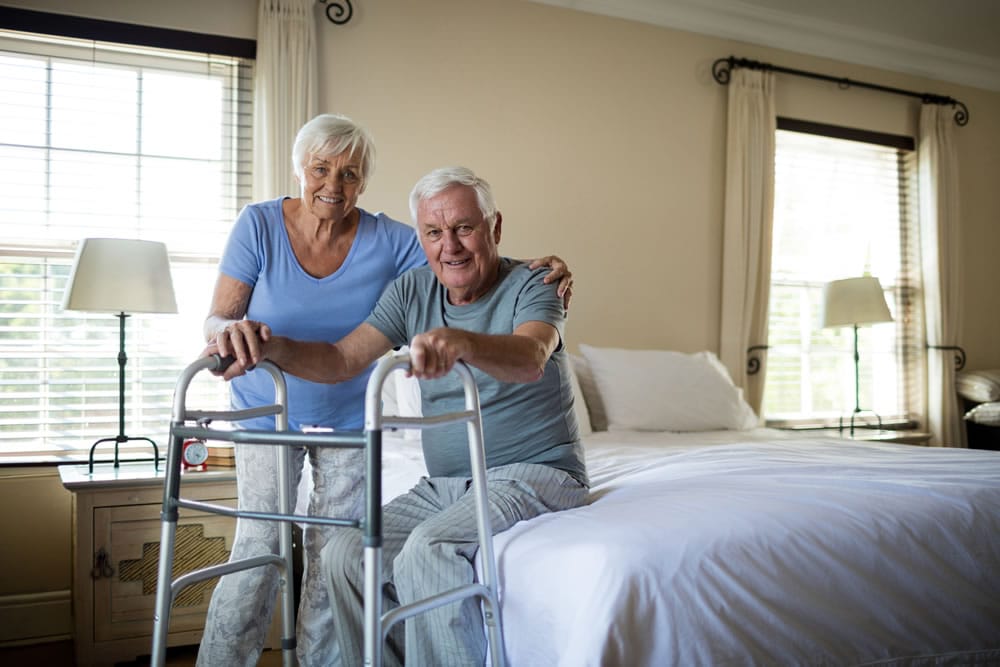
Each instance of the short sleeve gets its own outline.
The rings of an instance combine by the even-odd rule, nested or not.
[[[524,270],[530,272],[518,295],[514,315],[513,327],[515,328],[528,321],[539,321],[547,323],[555,327],[559,333],[561,349],[565,325],[565,312],[562,299],[557,292],[558,287],[557,283],[545,284],[542,280],[549,271],[549,267],[542,267],[532,270],[527,269],[527,265],[522,265]]]
[[[383,292],[366,322],[378,330],[389,339],[394,348],[407,344],[409,339],[407,335],[405,301],[406,284],[411,282],[412,274],[408,273],[390,283]]]
[[[259,210],[251,204],[242,209],[231,231],[219,265],[220,272],[251,286],[255,286],[262,269],[263,254],[261,250],[260,227],[265,221]]]

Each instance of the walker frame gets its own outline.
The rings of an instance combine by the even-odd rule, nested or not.
[[[464,383],[465,411],[424,417],[384,416],[381,403],[382,386],[392,371],[409,371],[408,355],[387,356],[377,364],[368,381],[365,400],[365,423],[363,431],[297,433],[288,431],[287,388],[281,370],[269,361],[260,362],[254,372],[268,372],[274,382],[275,404],[251,409],[213,412],[186,409],[186,393],[191,380],[202,370],[220,371],[228,364],[217,355],[197,360],[181,372],[175,390],[165,473],[151,665],[162,666],[165,660],[171,607],[180,589],[209,578],[257,567],[275,566],[279,571],[282,624],[281,647],[284,667],[296,665],[294,590],[292,586],[292,522],[361,528],[364,536],[364,664],[368,667],[381,666],[384,640],[391,626],[417,614],[470,597],[480,597],[493,667],[505,666],[497,576],[486,490],[486,467],[478,391],[471,370],[461,361],[453,369]],[[467,426],[483,583],[470,583],[382,613],[382,495],[381,470],[383,428],[429,428],[464,421]],[[181,498],[181,445],[186,438],[229,441],[248,445],[276,445],[279,481],[278,513],[254,512]],[[289,480],[291,448],[299,446],[360,448],[365,450],[365,517],[361,520],[295,514]],[[198,569],[171,581],[178,516],[181,508],[245,519],[279,521],[279,553],[253,557]],[[217,430],[207,426],[212,420],[237,421],[274,414],[275,430]]]

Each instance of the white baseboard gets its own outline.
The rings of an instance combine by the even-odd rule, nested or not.
[[[72,636],[71,590],[49,592],[0,596],[0,645],[13,645],[37,643],[67,639]]]

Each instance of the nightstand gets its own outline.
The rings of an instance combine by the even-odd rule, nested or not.
[[[885,442],[923,446],[927,446],[931,438],[931,433],[912,430],[892,430],[860,429],[856,428],[852,437],[847,429],[837,434],[841,437],[861,441]]]
[[[827,428],[803,429],[778,429],[797,436],[810,437],[839,438],[850,440],[870,442],[881,442],[916,445],[921,446],[928,446],[931,438],[931,433],[913,430],[874,429],[862,428],[855,428],[853,437],[847,429],[840,429],[836,427]]]
[[[163,496],[163,462],[158,473],[148,463],[122,463],[117,470],[110,464],[95,465],[93,474],[88,474],[88,465],[60,465],[59,472],[63,485],[73,493],[73,586],[74,644],[78,665],[109,665],[149,654],[151,646],[161,523],[159,517]],[[205,565],[227,561],[232,544],[235,518],[182,510],[178,525],[174,577]],[[201,637],[207,607],[217,578],[182,589],[174,605],[168,637],[169,646],[197,644]],[[181,480],[183,497],[236,507],[235,468],[220,468],[185,474]]]

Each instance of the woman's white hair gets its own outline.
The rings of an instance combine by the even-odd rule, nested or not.
[[[375,155],[374,140],[368,131],[348,117],[338,114],[327,113],[319,115],[306,123],[298,132],[292,149],[292,163],[295,174],[300,180],[303,178],[305,161],[310,153],[328,152],[334,155],[346,153],[358,156],[361,160],[361,175],[363,182],[367,182],[374,169]]]
[[[410,194],[409,203],[412,220],[416,225],[417,219],[417,211],[420,201],[433,197],[453,185],[462,185],[472,187],[476,193],[478,206],[485,220],[491,225],[496,221],[497,209],[490,185],[486,180],[479,177],[469,168],[458,166],[437,168],[423,177],[416,183]]]

